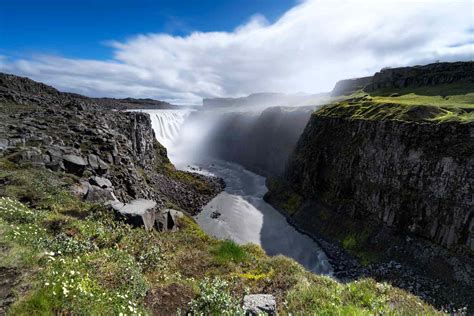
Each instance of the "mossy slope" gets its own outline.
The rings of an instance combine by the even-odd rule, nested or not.
[[[469,123],[474,121],[474,84],[461,84],[458,83],[435,86],[393,90],[394,89],[373,91],[369,94],[362,91],[358,91],[349,96],[337,97],[333,99],[333,102],[323,107],[313,114],[321,116],[340,117],[355,119],[374,120],[394,120],[416,122],[432,122],[436,123],[451,122]]]
[[[311,313],[337,315],[359,315],[385,313],[416,314],[437,314],[435,310],[415,297],[396,288],[367,279],[342,284],[328,277],[313,275],[292,260],[281,256],[267,257],[259,246],[251,245],[237,245],[229,241],[220,241],[206,235],[191,218],[184,218],[178,225],[182,228],[174,233],[146,232],[142,229],[135,229],[113,218],[112,214],[100,206],[79,201],[66,190],[69,179],[66,175],[44,170],[18,169],[3,160],[0,175],[2,183],[0,206],[0,239],[2,252],[0,267],[15,269],[19,274],[17,285],[12,290],[16,302],[7,309],[10,315],[43,314],[149,314],[158,313],[157,309],[184,312],[191,308],[213,314],[217,309],[237,310],[244,293],[270,293],[276,296],[280,313]],[[160,295],[171,289],[177,291],[173,297]],[[31,181],[22,181],[27,175]],[[185,300],[193,300],[191,305]]]

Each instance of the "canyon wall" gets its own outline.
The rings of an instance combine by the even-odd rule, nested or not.
[[[271,93],[255,93],[244,97],[234,98],[203,98],[203,109],[210,109],[223,108],[236,110],[243,109],[250,111],[262,110],[268,107],[274,107],[279,106],[292,107],[316,104],[320,100],[325,98],[329,95],[327,93],[309,94],[305,94],[301,93],[297,94]]]
[[[290,160],[285,179],[292,190],[306,199],[320,200],[335,212],[351,218],[360,219],[376,225],[383,224],[397,231],[418,235],[444,247],[461,250],[467,248],[474,252],[474,123],[447,122],[443,123],[413,122],[405,122],[392,120],[358,120],[342,117],[332,117],[314,114],[299,141],[296,149]]]
[[[312,112],[315,107],[288,108],[282,107],[273,107],[265,110],[261,113],[235,112],[221,114],[208,138],[209,153],[218,158],[238,163],[258,174],[276,176],[282,174],[286,165],[289,156],[293,150]]]

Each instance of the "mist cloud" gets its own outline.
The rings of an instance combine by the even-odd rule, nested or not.
[[[360,1],[322,0],[308,0],[297,5],[271,25],[261,14],[254,16],[231,32],[196,32],[184,37],[161,34],[143,34],[135,36],[126,41],[109,41],[114,57],[106,61],[64,58],[56,56],[35,56],[28,59],[11,60],[0,56],[0,70],[30,77],[50,84],[62,90],[76,92],[92,96],[139,97],[150,97],[178,103],[200,103],[202,97],[223,96],[239,96],[261,91],[276,92],[317,92],[330,90],[338,79],[372,74],[384,66],[400,66],[437,61],[473,60],[474,51],[474,31],[472,19],[474,8],[471,0],[449,1],[442,0],[394,1],[366,0]]]

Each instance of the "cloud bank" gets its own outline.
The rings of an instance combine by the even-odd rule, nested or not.
[[[13,60],[0,56],[0,71],[24,75],[52,85],[61,90],[76,92],[91,96],[138,97],[150,97],[180,104],[200,104],[202,97],[246,95],[255,92],[317,92],[330,90],[338,79],[368,75],[386,66],[402,66],[440,61],[474,60],[474,43],[473,2],[469,0],[359,0],[307,0],[296,5],[271,25],[261,14],[251,17],[248,22],[229,32],[195,32],[183,37],[160,34],[140,34],[122,42],[114,41],[107,42],[113,51],[113,59],[104,61],[65,58],[56,56],[34,56],[30,58]]]

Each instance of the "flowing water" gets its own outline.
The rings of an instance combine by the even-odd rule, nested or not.
[[[173,148],[173,141],[178,138],[181,127],[186,119],[192,111],[190,110],[148,110],[144,112],[151,114],[152,126],[154,130],[156,135],[155,135],[159,142],[168,149]]]
[[[263,196],[267,190],[264,177],[258,175],[237,164],[215,159],[200,155],[198,159],[192,153],[194,147],[199,147],[201,153],[205,143],[206,130],[209,131],[210,122],[204,122],[199,127],[194,126],[191,130],[186,130],[186,118],[190,116],[191,110],[148,110],[143,111],[150,114],[157,139],[167,148],[171,160],[178,168],[220,177],[226,181],[226,188],[203,208],[202,212],[195,218],[204,231],[220,239],[229,238],[240,244],[252,242],[259,245],[270,255],[282,254],[294,259],[313,272],[324,274],[332,274],[332,269],[325,254],[312,239],[294,229],[279,212],[263,200]]]

